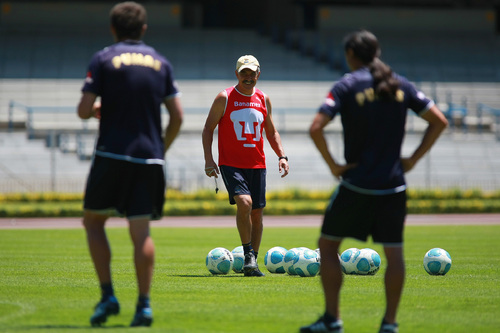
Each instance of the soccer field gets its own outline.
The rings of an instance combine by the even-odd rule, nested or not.
[[[239,245],[236,227],[204,228],[174,228],[152,227],[157,251],[154,283],[151,297],[155,323],[147,332],[298,332],[298,327],[312,323],[323,311],[323,296],[319,277],[306,278],[268,273],[263,262],[265,252],[274,245],[288,248],[304,246],[315,249],[319,231],[318,227],[266,227],[258,261],[266,277],[262,278],[246,278],[234,272],[224,276],[212,276],[205,267],[205,255],[214,247],[222,246],[230,250]],[[406,246],[407,278],[398,320],[401,332],[497,332],[500,325],[500,247],[500,225],[408,226],[405,232]],[[73,332],[80,329],[94,331],[87,322],[99,297],[97,281],[88,253],[83,229],[0,229],[0,332]],[[341,307],[346,332],[376,332],[382,316],[384,304],[383,279],[385,260],[380,246],[348,240],[342,244],[342,250],[351,247],[372,247],[382,255],[382,269],[374,276],[345,276]],[[113,270],[116,293],[122,307],[120,315],[110,318],[106,324],[106,332],[121,332],[127,329],[133,314],[136,291],[135,277],[132,264],[132,249],[126,227],[108,228],[113,254]],[[423,269],[422,260],[425,253],[432,247],[441,247],[449,252],[453,260],[451,271],[446,276],[430,276]]]

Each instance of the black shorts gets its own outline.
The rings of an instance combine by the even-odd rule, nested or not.
[[[229,202],[233,205],[236,203],[233,196],[240,195],[250,195],[252,200],[252,209],[264,208],[266,205],[266,179],[267,169],[241,169],[223,165],[219,167],[223,180],[229,195]]]
[[[374,243],[381,243],[388,246],[400,246],[403,242],[403,233],[407,210],[406,205],[406,191],[385,195],[371,195],[361,194],[348,189],[343,186],[339,186],[332,196],[330,204],[326,210],[321,231],[323,237],[338,240],[348,236],[365,242],[370,234]]]
[[[157,220],[162,217],[165,198],[165,177],[162,165],[152,164],[140,164],[119,160],[97,156],[95,156],[87,182],[84,200],[84,209],[107,215],[115,215],[124,216],[130,219],[147,217],[151,220]]]

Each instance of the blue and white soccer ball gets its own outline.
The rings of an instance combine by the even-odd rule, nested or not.
[[[355,263],[354,263],[360,253],[358,248],[349,248],[347,249],[341,253],[340,258],[341,270],[342,268],[343,273],[348,274],[357,274],[357,269]]]
[[[296,255],[293,264],[293,268],[296,274],[302,277],[308,277],[315,276],[319,273],[320,267],[320,258],[317,252],[309,249],[304,250],[299,252],[297,256]]]
[[[235,248],[231,251],[231,252],[233,256],[233,266],[232,268],[235,273],[243,273],[244,259],[244,255],[243,246],[239,246]]]
[[[221,247],[213,248],[207,255],[206,260],[206,266],[209,271],[214,275],[221,274],[228,274],[231,270],[233,266],[233,260],[234,262],[233,256],[231,252],[225,248]]]
[[[367,248],[364,249],[350,248],[343,252],[340,256],[340,261],[342,270],[345,274],[366,275],[373,275],[377,273],[380,268],[381,261],[381,257],[375,250]]]
[[[379,254],[375,250],[368,248],[360,249],[361,253],[357,260],[358,260],[357,269],[358,267],[359,274],[364,275],[375,275],[379,271],[381,263],[381,258]]]
[[[321,265],[321,253],[319,248],[315,249],[315,252],[318,253],[320,265]],[[320,272],[317,274],[320,275],[321,273],[321,269]]]
[[[317,254],[318,252],[318,255],[320,259],[321,262],[321,253],[319,248],[318,248],[314,250]]]
[[[428,251],[425,255],[423,260],[423,264],[424,268],[428,274],[433,275],[444,275],[450,270],[452,263],[451,257],[447,251],[441,248],[433,248]]]
[[[280,246],[276,246],[268,250],[264,258],[264,263],[268,271],[272,273],[277,273],[281,274],[285,273],[284,261],[287,250],[286,248]]]
[[[293,266],[295,258],[300,252],[301,251],[297,248],[292,248],[287,251],[285,255],[284,262],[284,266],[285,272],[289,274],[290,275],[297,275]]]

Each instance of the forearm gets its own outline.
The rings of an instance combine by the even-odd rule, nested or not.
[[[282,145],[281,140],[279,133],[276,131],[271,134],[268,135],[266,131],[266,136],[271,147],[278,157],[284,156],[286,155],[284,149]]]
[[[338,166],[330,152],[330,151],[322,130],[318,130],[316,131],[311,131],[310,135],[316,147],[327,164],[331,170],[334,170]]]
[[[184,114],[182,106],[179,97],[174,97],[163,100],[169,114],[169,121],[165,131],[164,144],[164,152],[166,153],[178,135],[183,121]]]
[[[77,113],[80,118],[85,120],[94,117],[98,118],[96,117],[100,111],[100,103],[95,103],[96,99],[97,99],[97,95],[88,92],[84,92],[81,97],[80,101],[77,107]]]
[[[164,149],[165,153],[166,153],[178,135],[179,134],[182,123],[182,119],[177,118],[173,119],[171,118],[168,125],[166,129],[164,140]]]
[[[213,131],[209,131],[205,127],[202,133],[202,142],[204,154],[204,158],[206,163],[212,162],[213,160],[212,146],[213,142]]]
[[[432,147],[436,141],[440,136],[446,127],[445,125],[434,124],[430,124],[427,129],[425,133],[419,146],[418,146],[410,157],[410,158],[415,165]]]

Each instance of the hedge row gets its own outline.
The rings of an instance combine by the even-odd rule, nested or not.
[[[413,214],[465,213],[500,213],[500,199],[462,199],[424,200],[414,199],[408,201],[408,213]],[[82,215],[82,206],[81,202],[5,202],[0,205],[0,217],[78,217]],[[235,215],[235,207],[228,204],[227,200],[189,200],[168,200],[165,205],[165,216],[198,216]],[[285,200],[274,199],[268,200],[265,215],[287,215],[322,214],[328,204],[328,200]]]
[[[500,190],[487,192],[479,189],[448,189],[444,190],[440,189],[425,190],[415,189],[411,189],[407,191],[409,200],[443,200],[464,199],[489,200],[500,199]],[[42,193],[14,193],[0,194],[0,203],[11,202],[81,202],[83,199],[83,194],[79,193],[67,193],[46,192]],[[275,192],[267,192],[267,200],[310,200],[314,201],[321,200],[329,200],[332,193],[331,191],[307,191],[299,189],[290,189],[290,190]],[[191,193],[187,193],[169,189],[166,194],[168,201],[181,201],[188,200],[211,201],[227,201],[227,196],[223,193],[216,194],[213,190],[203,190]]]

